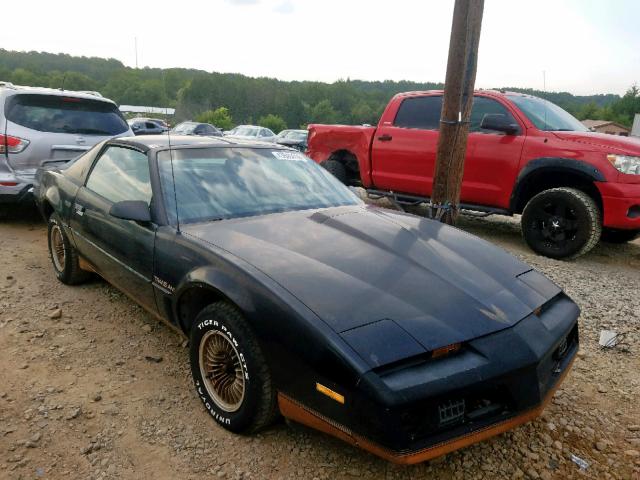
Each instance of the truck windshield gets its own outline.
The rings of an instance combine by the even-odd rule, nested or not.
[[[247,148],[243,147],[215,147],[174,149],[170,152],[166,150],[158,153],[158,164],[168,217],[174,224],[177,218],[180,223],[192,223],[267,214],[279,212],[362,204],[361,200],[323,168],[300,153],[287,150]]]
[[[516,95],[508,95],[509,99],[521,110],[538,129],[545,131],[577,131],[584,132],[589,131],[582,123],[570,114],[558,106],[546,100],[537,97]]]

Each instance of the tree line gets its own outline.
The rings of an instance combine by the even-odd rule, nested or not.
[[[209,120],[221,128],[244,123],[257,123],[275,130],[286,128],[300,128],[312,123],[376,124],[389,99],[396,93],[417,90],[442,89],[444,84],[431,82],[339,80],[331,84],[311,81],[284,81],[266,77],[254,78],[239,74],[210,72],[200,70],[179,68],[128,68],[116,59],[74,56],[41,52],[19,52],[0,49],[0,79],[21,85],[96,91],[120,104],[168,107],[176,108],[175,122],[187,119]],[[567,92],[546,92],[530,89],[508,89],[547,98],[581,119],[592,118],[611,120],[630,126],[635,113],[640,112],[640,93],[634,85],[623,97],[611,94],[577,96]]]

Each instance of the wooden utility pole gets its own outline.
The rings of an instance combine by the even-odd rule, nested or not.
[[[478,49],[484,5],[484,0],[456,0],[454,9],[440,126],[431,205],[431,217],[448,224],[454,224],[458,215],[461,185],[464,169],[464,164],[477,65]]]

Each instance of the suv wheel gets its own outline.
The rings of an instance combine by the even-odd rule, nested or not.
[[[71,244],[58,215],[53,212],[48,221],[48,244],[50,256],[56,276],[60,281],[66,284],[71,285],[80,283],[88,278],[89,273],[80,269],[78,255],[75,249]]]
[[[197,393],[214,420],[226,429],[238,433],[248,433],[256,431],[270,424],[277,414],[275,391],[272,386],[270,372],[255,336],[237,308],[226,302],[222,301],[209,305],[196,318],[191,331],[190,346],[190,362],[193,379]]]
[[[575,258],[588,252],[596,245],[600,237],[602,229],[600,212],[593,198],[581,191],[576,189],[563,187],[546,190],[536,195],[527,203],[522,214],[522,229],[524,238],[529,247],[537,253],[551,258],[562,259]]]
[[[603,228],[601,239],[604,242],[620,244],[632,241],[640,237],[640,230],[625,230],[609,228]]]
[[[330,159],[321,163],[322,168],[323,167],[330,173],[335,177],[342,183],[346,185],[347,183],[347,175],[345,166],[340,162],[336,160]]]

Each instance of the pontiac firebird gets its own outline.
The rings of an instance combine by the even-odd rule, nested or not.
[[[428,219],[367,205],[303,154],[283,147],[221,138],[166,137],[138,137],[107,140],[64,167],[39,169],[36,199],[48,223],[49,248],[56,277],[66,284],[77,284],[95,272],[154,314],[190,338],[190,361],[196,392],[215,421],[232,432],[251,433],[270,424],[279,414],[332,435],[397,463],[419,463],[505,431],[538,416],[567,372],[578,349],[578,307],[561,289],[540,273],[499,248],[462,231]]]

